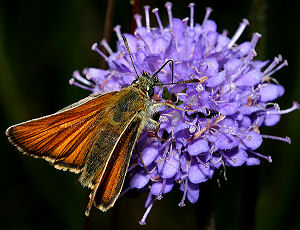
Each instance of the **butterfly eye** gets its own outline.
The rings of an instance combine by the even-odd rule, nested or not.
[[[131,85],[136,84],[136,83],[138,79],[136,79],[132,81]]]
[[[157,83],[159,80],[157,76],[153,76],[152,79],[154,83]]]
[[[152,87],[150,87],[147,92],[149,97],[151,98],[154,94],[154,88]]]

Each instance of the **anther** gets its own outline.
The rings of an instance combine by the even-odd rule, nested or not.
[[[172,3],[171,2],[167,2],[166,1],[165,6],[167,9],[169,20],[169,24],[171,29],[173,29],[173,25],[172,20],[173,20],[172,15]]]
[[[163,30],[163,28],[162,23],[159,16],[158,11],[160,9],[156,8],[151,11],[155,14],[159,27],[162,32]]]

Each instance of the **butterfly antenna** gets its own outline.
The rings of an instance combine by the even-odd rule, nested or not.
[[[153,77],[155,77],[168,63],[171,62],[171,66],[172,80],[172,84],[173,82],[173,71],[174,73],[173,68],[173,59],[171,59],[167,60],[152,76]]]
[[[128,53],[133,67],[138,78],[139,78],[139,76],[136,69],[134,64],[133,61],[130,51],[128,43],[126,38],[122,33],[122,37],[126,48]]]

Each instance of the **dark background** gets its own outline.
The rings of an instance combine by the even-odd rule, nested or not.
[[[34,1],[0,1],[0,114],[2,135],[0,139],[1,149],[1,172],[0,229],[198,229],[300,229],[300,194],[298,165],[300,161],[299,111],[283,116],[280,123],[276,126],[262,129],[262,133],[281,136],[291,136],[292,145],[266,139],[259,151],[267,155],[271,155],[273,160],[271,164],[263,160],[260,166],[251,167],[227,168],[227,182],[221,179],[221,188],[217,187],[216,177],[201,186],[200,199],[196,204],[187,203],[184,209],[177,206],[183,194],[175,188],[160,201],[156,202],[148,218],[146,227],[137,224],[144,212],[145,193],[136,198],[121,197],[114,208],[104,213],[94,208],[90,219],[85,218],[84,213],[88,200],[88,191],[77,183],[77,175],[56,170],[43,160],[39,160],[23,155],[8,143],[4,133],[7,127],[16,123],[52,113],[88,95],[88,92],[68,84],[73,71],[88,66],[99,67],[101,58],[89,48],[93,43],[102,40],[107,2],[98,0]],[[271,59],[280,53],[290,64],[273,76],[287,89],[285,95],[277,101],[283,109],[290,107],[295,100],[300,101],[300,28],[299,3],[284,0],[224,1],[201,0],[196,2],[195,22],[202,22],[206,7],[210,5],[214,10],[210,18],[217,22],[219,32],[226,28],[232,36],[242,19],[247,18],[251,24],[238,42],[251,39],[251,34],[257,31],[263,35],[257,48],[258,55],[256,59]],[[129,0],[115,0],[114,16],[111,21],[113,26],[120,24],[123,32],[128,32],[131,13]],[[189,16],[188,1],[173,1],[173,17],[184,18]],[[167,22],[167,15],[164,6],[165,1],[140,1],[140,13],[143,14],[143,4],[161,8],[159,12],[165,26]],[[112,33],[110,44],[115,51],[116,35]],[[156,27],[156,20],[152,19],[151,25]]]

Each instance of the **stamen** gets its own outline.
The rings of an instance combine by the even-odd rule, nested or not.
[[[102,39],[101,43],[100,43],[103,47],[104,45],[104,47],[107,51],[109,54],[110,55],[114,54],[113,53],[112,49],[111,49],[106,40],[107,39]]]
[[[102,53],[98,47],[97,43],[94,43],[92,46],[92,50],[95,51],[102,56],[105,60],[106,62],[108,59],[108,58],[103,52]]]
[[[246,58],[245,63],[243,65],[241,72],[248,66],[255,56],[257,56],[257,54],[255,50],[253,49],[252,48]]]
[[[242,68],[239,68],[237,72],[233,75],[232,74],[231,78],[233,82],[236,78],[240,77],[240,75],[248,66],[251,62],[252,60],[257,54],[254,49],[251,49],[249,53],[245,59],[245,61],[241,67]]]
[[[116,26],[112,29],[115,31],[119,41],[120,42],[124,41],[123,40],[121,34],[121,26],[119,25]]]
[[[163,30],[163,28],[162,23],[159,16],[158,11],[160,9],[156,8],[151,11],[155,14],[159,27],[162,32]]]
[[[89,86],[94,86],[94,84],[83,77],[81,75],[79,72],[80,71],[74,71],[72,76],[73,76],[74,79],[78,80],[78,81],[83,83]]]
[[[166,179],[164,178],[162,182],[162,186],[160,192],[156,197],[157,200],[160,200],[164,197],[162,195],[165,188],[166,183]]]
[[[80,88],[93,92],[94,91],[93,88],[88,87],[84,85],[80,84],[77,82],[76,82],[74,78],[72,78],[69,80],[69,84],[72,85],[73,85]]]
[[[146,42],[137,30],[134,34],[139,40],[143,41],[143,42],[145,46],[145,50],[146,48],[148,52],[149,51],[151,54],[151,49],[150,48]]]
[[[221,160],[223,168],[223,176],[225,181],[227,181],[226,167],[226,165],[222,157]],[[223,157],[226,155],[222,155]]]
[[[187,193],[187,188],[188,190],[187,184],[188,180],[187,182],[187,178],[185,178],[184,183],[184,188],[185,186],[183,196],[179,204],[177,205],[180,207],[184,207],[185,205],[184,201],[185,201]]]
[[[189,132],[191,133],[195,133],[197,130],[197,126],[192,124],[189,126]]]
[[[189,19],[188,17],[185,18],[181,21],[184,23],[185,31],[185,35],[184,33],[185,37],[185,55],[184,53],[185,59],[189,58],[187,56],[188,51],[187,42],[187,23]]]
[[[277,140],[285,142],[289,144],[291,144],[291,140],[287,135],[284,139],[284,137],[280,137],[269,135],[260,135],[264,138],[273,139],[273,140]]]
[[[172,16],[172,3],[171,2],[167,2],[166,1],[165,6],[167,9],[169,20],[169,24],[171,29],[173,29],[173,25],[172,20],[173,19]]]
[[[123,189],[121,193],[117,199],[119,199],[128,192],[131,188],[129,187],[125,188],[127,189]]]
[[[222,31],[222,35],[227,36],[228,36],[228,30],[225,29]]]
[[[86,66],[82,71],[83,74],[86,75],[89,73],[88,68]]]
[[[190,3],[188,6],[190,9],[190,28],[193,29],[194,25],[194,6],[195,4],[194,3]]]
[[[145,13],[146,25],[147,32],[150,32],[150,21],[149,12],[150,6],[146,5],[147,6],[144,6]]]
[[[203,20],[202,25],[206,22],[210,15],[213,10],[211,9],[213,8],[207,7],[206,10],[205,16]]]
[[[289,113],[295,110],[299,109],[299,105],[298,103],[294,101],[292,107],[288,109],[276,111],[272,110],[266,112],[267,115],[272,115],[272,114],[276,115],[280,115]]]
[[[250,150],[248,150],[249,152],[257,156],[265,159],[270,163],[272,163],[272,159],[271,156],[266,156],[257,152]]]
[[[139,14],[135,14],[134,17],[135,21],[136,19],[137,28],[141,28],[142,26],[142,21],[141,23],[142,16]]]
[[[262,74],[263,76],[270,72],[275,66],[281,62],[281,60],[282,56],[280,54],[278,57],[274,57],[274,59],[272,63],[266,68]]]
[[[283,63],[282,63],[276,68],[268,73],[267,74],[268,78],[269,77],[279,70],[285,66],[288,66],[288,64],[287,60],[284,60]]]
[[[189,22],[189,18],[187,17],[183,19],[182,22],[183,22],[185,26],[185,30],[186,32],[187,24],[188,20]]]
[[[142,218],[139,222],[140,225],[146,225],[146,219],[152,208],[155,200],[153,199],[147,208]]]
[[[86,79],[91,80],[92,80],[93,76],[91,73],[86,73]]]
[[[251,43],[251,48],[254,49],[255,49],[256,46],[258,41],[262,36],[262,35],[256,32],[257,33],[253,33]]]
[[[229,44],[228,43],[228,48],[231,48],[235,43],[241,35],[246,27],[248,24],[249,26],[249,23],[247,19],[243,19],[242,24],[241,22],[237,30],[231,40]]]

